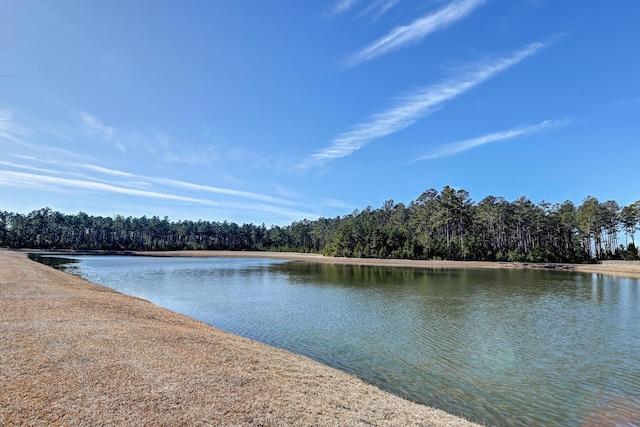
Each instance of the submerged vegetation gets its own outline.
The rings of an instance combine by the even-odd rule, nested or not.
[[[388,200],[378,209],[366,208],[341,217],[296,221],[284,227],[199,220],[173,221],[155,216],[135,218],[118,215],[111,217],[91,216],[83,212],[70,215],[44,208],[25,215],[0,211],[0,246],[48,249],[103,250],[250,250],[316,252],[331,256],[390,258],[546,262],[588,262],[601,259],[639,259],[634,240],[635,231],[640,229],[640,201],[621,208],[616,201],[601,202],[589,196],[577,207],[570,201],[552,205],[543,201],[536,205],[524,196],[511,202],[501,197],[488,196],[478,203],[473,202],[466,191],[447,187],[440,191],[429,189],[408,205]],[[624,244],[618,240],[620,233],[624,233]]]

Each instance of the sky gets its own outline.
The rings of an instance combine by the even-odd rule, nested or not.
[[[313,1],[185,0],[0,0],[0,210],[25,214],[44,207],[70,214],[82,211],[95,216],[167,216],[172,220],[202,220],[273,225],[347,215],[356,209],[379,208],[387,199],[408,204],[428,189],[449,186],[467,191],[475,203],[492,194],[513,201],[524,195],[535,203],[581,202],[588,196],[627,205],[640,199],[638,164],[640,157],[640,1],[605,2],[593,0],[319,0]]]

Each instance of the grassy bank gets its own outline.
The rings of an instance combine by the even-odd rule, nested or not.
[[[127,296],[31,261],[21,253],[0,250],[0,425],[297,425],[380,425],[469,426],[473,424],[444,412],[403,400],[349,375],[294,354],[226,333],[195,320],[158,307],[143,300]]]

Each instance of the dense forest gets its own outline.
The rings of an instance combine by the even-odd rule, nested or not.
[[[590,262],[603,259],[639,259],[633,236],[640,227],[640,201],[621,208],[616,201],[601,202],[589,196],[577,207],[570,200],[560,204],[541,203],[533,204],[526,196],[510,202],[501,197],[488,196],[478,203],[471,200],[467,192],[446,186],[440,192],[430,188],[408,205],[388,200],[378,209],[366,208],[341,217],[296,221],[284,227],[199,220],[173,221],[155,216],[135,218],[118,215],[113,217],[91,216],[83,212],[69,215],[46,208],[23,214],[0,211],[0,246],[25,248],[126,251],[133,250],[198,250],[207,249],[317,252],[330,256],[424,259],[548,262]]]

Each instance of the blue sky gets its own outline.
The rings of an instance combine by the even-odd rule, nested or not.
[[[430,188],[441,189],[445,185],[467,190],[476,203],[491,194],[513,200],[525,194],[535,203],[572,201],[578,205],[588,195],[626,205],[640,199],[638,165],[640,154],[640,5],[639,1],[467,0],[170,1],[156,0],[0,0],[0,210],[25,213],[46,206],[64,212],[111,216],[115,214],[286,225],[295,220],[344,215],[367,206],[380,207],[385,200],[408,203]]]

